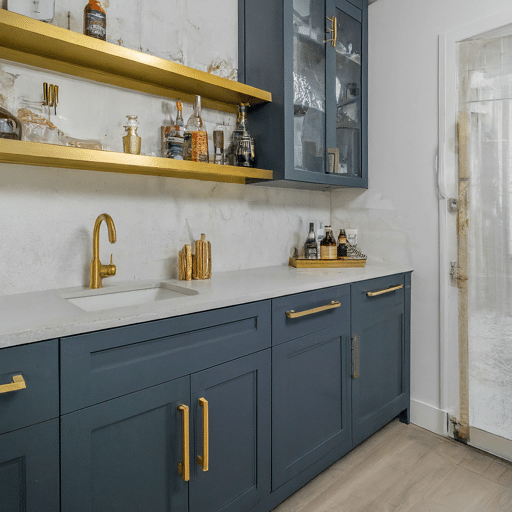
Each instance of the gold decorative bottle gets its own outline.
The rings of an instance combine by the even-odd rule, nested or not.
[[[330,226],[325,226],[325,230],[326,232],[325,236],[320,243],[320,259],[337,259],[337,249],[336,242],[333,235],[332,230]]]
[[[185,128],[184,145],[184,159],[199,162],[209,162],[208,151],[208,144],[207,133],[203,125],[203,122],[201,116],[201,97],[196,94],[194,106],[194,111],[188,120]]]
[[[137,120],[137,116],[133,115],[127,115],[128,123],[124,127],[128,133],[123,137],[123,149],[125,153],[131,154],[140,155],[141,149],[141,139],[137,132],[138,124]]]
[[[106,14],[99,1],[95,0],[89,0],[89,1],[84,10],[84,34],[101,40],[106,40]]]

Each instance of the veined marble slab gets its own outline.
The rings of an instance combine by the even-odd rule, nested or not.
[[[153,280],[147,283],[165,282],[197,291],[197,295],[184,296],[178,299],[162,300],[144,304],[116,308],[88,313],[62,297],[85,291],[83,287],[69,288],[0,296],[0,349],[33,342],[144,322],[252,302],[318,289],[411,271],[410,267],[368,262],[365,268],[337,269],[297,269],[286,266],[278,266],[216,273],[208,280],[199,281]],[[109,285],[105,278],[104,289],[112,290],[143,285],[145,281],[134,281]]]

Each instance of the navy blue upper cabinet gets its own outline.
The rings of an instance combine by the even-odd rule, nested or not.
[[[258,167],[273,169],[274,183],[287,187],[317,189],[344,186],[366,188],[368,184],[367,169],[367,3],[342,0],[239,0],[239,70],[240,80],[250,85],[263,88],[272,92],[274,102],[252,108],[249,118],[249,130],[256,140]]]

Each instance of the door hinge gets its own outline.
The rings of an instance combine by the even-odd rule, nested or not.
[[[467,281],[468,279],[467,275],[464,275],[460,268],[457,264],[457,261],[450,261],[450,275],[452,284],[456,285],[460,282],[463,281]]]

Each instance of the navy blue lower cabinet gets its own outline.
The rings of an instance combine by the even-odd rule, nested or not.
[[[183,462],[183,449],[188,450],[188,445],[182,434],[183,413],[178,409],[181,405],[190,405],[190,377],[185,377],[61,416],[61,492],[63,512],[186,512],[188,508],[188,485],[179,474],[179,464]]]
[[[5,512],[56,512],[60,511],[59,498],[59,419],[55,419],[0,435],[0,511]]]
[[[400,275],[366,281],[352,285],[352,372],[352,416],[353,444],[357,445],[399,414],[407,423],[410,398],[409,371],[409,323],[406,307],[410,297],[410,274]]]
[[[350,323],[346,322],[273,347],[272,352],[272,413],[273,417],[272,440],[272,488],[275,490],[329,453],[336,447],[345,443],[347,452],[351,446],[350,399],[349,380],[350,356],[348,346]]]
[[[189,512],[247,512],[270,493],[271,421],[270,414],[271,400],[270,349],[257,353],[193,374],[191,380],[194,440],[193,463],[189,492]],[[204,428],[205,403],[200,400],[206,400],[208,409],[208,433]],[[204,467],[198,462],[203,460],[208,455],[208,470],[204,472]],[[209,452],[205,454],[205,444],[209,445]]]

